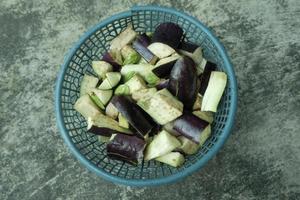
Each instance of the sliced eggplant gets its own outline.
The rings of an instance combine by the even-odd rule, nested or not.
[[[142,33],[144,34],[138,35],[136,40],[140,41],[138,42],[140,43],[144,46],[147,47],[151,44],[151,40],[150,36],[146,33]]]
[[[90,98],[91,97],[87,94],[86,94],[77,99],[77,100],[74,106],[74,109],[77,111],[86,119],[89,117],[92,117],[100,113],[100,109],[98,108]]]
[[[127,120],[123,117],[121,113],[119,113],[118,118],[119,125],[124,128],[130,129],[129,128],[129,124]]]
[[[92,89],[96,87],[99,81],[99,79],[93,76],[85,74],[83,77],[83,78],[80,85],[80,96],[82,96],[89,93]]]
[[[132,133],[129,129],[127,129],[120,126],[119,126],[118,122],[107,116],[103,114],[98,114],[96,115],[88,118],[87,123],[88,124],[87,128],[88,132],[90,132],[97,135],[107,136],[111,136],[114,133],[133,134]]]
[[[160,42],[166,44],[175,49],[178,47],[181,41],[183,35],[183,31],[181,28],[181,27],[174,23],[170,22],[164,22],[166,23],[161,23],[155,30],[153,34],[152,41],[155,42]]]
[[[213,113],[211,112],[206,111],[202,111],[198,110],[199,111],[193,111],[193,114],[201,119],[206,121],[211,124],[213,121]]]
[[[204,95],[203,98],[201,109],[201,111],[207,111],[216,112],[217,110],[218,105],[220,101],[226,86],[227,80],[227,75],[223,72],[212,71],[210,77],[208,85]]]
[[[122,84],[120,85],[115,89],[114,94],[117,95],[130,95],[130,89],[126,84]]]
[[[146,99],[152,97],[157,91],[157,89],[155,88],[145,88],[147,89],[142,89],[132,93],[132,98],[136,101],[138,101],[142,99]]]
[[[152,97],[143,99],[140,99],[137,103],[140,107],[150,115],[158,124],[163,125],[173,120],[182,115],[183,108],[183,104],[174,97],[166,88],[155,93]]]
[[[147,63],[151,64],[155,64],[157,62],[158,58],[158,57],[153,54],[147,47],[148,46],[144,46],[144,42],[143,44],[140,40],[135,40],[132,45],[133,48],[140,54],[143,59],[147,61]]]
[[[130,94],[134,94],[133,93],[143,89],[146,89],[147,87],[145,82],[141,76],[137,74],[133,76],[130,80],[125,83],[129,88]]]
[[[103,90],[112,89],[114,87],[120,82],[121,78],[121,74],[118,72],[109,72],[107,73],[106,74],[106,79],[103,80],[103,81],[98,88]]]
[[[102,61],[104,61],[112,65],[113,67],[113,71],[119,71],[121,67],[122,63],[122,59],[121,61],[119,57],[120,54],[116,52],[108,52],[104,53],[104,54],[102,58]]]
[[[157,42],[150,44],[147,48],[156,56],[160,59],[166,58],[167,57],[173,54],[174,52],[175,54],[175,49],[174,49],[168,45],[160,42]]]
[[[193,106],[193,111],[198,110],[202,109],[201,108],[202,100],[202,96],[199,94],[197,94],[197,96]]]
[[[94,92],[90,92],[89,95],[91,99],[101,110],[105,110],[105,106],[104,105],[98,97]]]
[[[180,167],[185,161],[185,159],[183,155],[178,152],[171,152],[169,153],[164,155],[156,158],[154,159],[156,160],[163,163],[167,164],[173,167]]]
[[[149,64],[131,64],[129,65],[124,65],[121,70],[121,74],[126,77],[130,75],[132,78],[135,74],[139,74],[144,80],[150,84],[155,84],[159,81],[159,77],[156,76],[152,71],[152,70],[154,66]],[[126,79],[128,79],[127,77]]]
[[[114,96],[111,101],[111,102],[117,109],[126,119],[129,123],[137,132],[136,134],[140,137],[144,138],[148,137],[150,133],[154,126],[154,122],[150,120],[150,118],[147,113],[146,113],[133,102],[132,100],[125,96]]]
[[[103,61],[92,61],[92,67],[95,72],[98,76],[99,78],[104,79],[105,79],[106,76],[105,76],[107,72],[109,72],[113,71],[113,66],[107,62]]]
[[[106,105],[109,101],[111,98],[113,94],[113,91],[111,90],[102,90],[95,88],[93,89],[92,89],[90,93],[93,92],[99,99],[103,105]]]
[[[141,57],[131,46],[127,45],[126,45],[122,48],[121,52],[122,56],[124,61],[123,60],[123,65],[130,64],[134,64],[138,63]]]
[[[169,81],[169,79],[161,79],[163,80],[159,80],[161,81],[157,83],[155,87],[156,87],[157,90],[160,90],[168,87]]]
[[[177,148],[179,149],[178,150],[183,152],[185,154],[190,155],[194,154],[199,150],[200,146],[200,145],[187,138],[183,136],[178,137],[176,138],[181,142],[181,146]]]
[[[113,119],[116,119],[117,118],[119,113],[116,107],[110,102],[106,107],[105,112],[106,115]]]
[[[150,160],[166,154],[169,153],[181,145],[181,143],[173,136],[167,132],[168,131],[163,130],[156,135],[152,141],[147,147],[145,151],[145,160]]]
[[[197,93],[197,76],[196,71],[195,64],[191,58],[185,56],[183,57],[178,59],[175,64],[170,74],[169,81],[168,90],[175,96],[184,104],[185,108],[190,110],[193,106],[196,99]]]
[[[174,121],[172,121],[168,123],[163,126],[163,129],[167,131],[169,133],[176,137],[178,137],[182,135],[173,128],[174,126]]]
[[[191,53],[192,52],[188,52],[183,50],[179,50],[179,51],[181,54],[189,57],[194,61],[196,68],[197,75],[199,76],[203,71],[201,64],[203,59],[202,50],[199,46],[195,51]]]
[[[198,144],[199,144],[200,140],[201,133],[206,129],[209,124],[209,123],[205,121],[190,113],[185,113],[174,121],[174,130],[175,130],[184,136]]]
[[[110,47],[111,50],[121,50],[124,46],[129,44],[136,38],[137,34],[138,33],[134,31],[132,26],[130,25],[128,26],[127,26],[125,30],[121,32],[118,36],[113,39],[110,44],[111,44]]]
[[[112,158],[125,161],[127,162],[135,165],[142,161],[143,157],[143,152],[145,148],[146,144],[146,142],[142,139],[136,136],[132,135],[132,136],[121,134],[117,134],[107,145],[107,155]]]
[[[212,63],[213,62],[207,61],[205,59],[205,64],[203,73],[201,74],[200,79],[201,83],[200,84],[199,93],[202,95],[204,95],[205,92],[208,85],[208,84],[210,77],[212,71],[216,70],[216,64]]]
[[[172,69],[177,59],[180,58],[180,55],[176,54],[175,55],[159,60],[156,64],[153,70],[152,71],[154,74],[161,78],[164,78],[169,76]]]

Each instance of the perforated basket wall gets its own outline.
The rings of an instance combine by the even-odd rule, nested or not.
[[[105,178],[114,182],[130,185],[154,185],[173,182],[201,168],[219,149],[223,144],[228,136],[234,120],[234,116],[236,109],[236,83],[233,71],[224,49],[206,27],[205,27],[197,20],[187,15],[172,9],[153,6],[146,6],[142,7],[136,7],[129,11],[118,14],[105,20],[86,33],[74,47],[67,56],[63,65],[57,81],[56,94],[56,111],[58,124],[63,137],[71,150],[82,163],[97,174]],[[184,29],[186,36],[186,40],[190,41],[199,45],[204,49],[204,56],[218,64],[218,70],[227,72],[229,78],[225,93],[221,101],[212,126],[212,135],[197,154],[187,157],[184,165],[179,168],[174,168],[154,161],[144,162],[136,167],[120,161],[109,159],[106,154],[106,148],[104,143],[100,143],[95,135],[91,134],[86,131],[86,123],[83,117],[73,109],[74,102],[79,98],[79,91],[81,79],[85,73],[90,74],[94,73],[91,66],[92,60],[99,60],[109,47],[110,41],[131,23],[136,31],[141,32],[150,32],[154,31],[155,27],[162,22],[173,22],[178,24]]]

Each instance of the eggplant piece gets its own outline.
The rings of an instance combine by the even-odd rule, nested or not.
[[[75,102],[74,109],[78,112],[86,119],[88,119],[88,117],[92,117],[100,113],[100,110],[94,103],[90,98],[91,97],[87,94],[86,94],[82,96]]]
[[[147,87],[145,82],[141,76],[137,74],[133,76],[130,80],[125,83],[129,88],[129,93],[132,94],[135,92],[136,92],[142,89],[146,89]]]
[[[185,158],[184,157],[181,153],[177,152],[171,152],[169,153],[164,155],[156,158],[155,160],[159,161],[160,162],[164,163],[173,167],[179,167],[185,162]]]
[[[100,79],[105,79],[106,76],[105,76],[107,72],[109,72],[113,71],[113,69],[112,65],[107,62],[103,61],[92,61],[92,67],[93,69]]]
[[[89,95],[91,99],[101,110],[105,110],[105,107],[101,101],[98,97],[94,92],[90,92]]]
[[[178,151],[182,151],[185,154],[190,155],[194,154],[199,150],[200,146],[200,145],[187,138],[183,136],[178,137],[176,138],[181,142],[181,146],[179,148],[178,146]]]
[[[129,124],[127,120],[123,117],[121,113],[119,113],[118,117],[119,125],[122,127],[129,129]]]
[[[143,99],[140,99],[137,103],[140,107],[150,115],[158,124],[163,125],[173,120],[182,115],[183,108],[183,104],[174,97],[166,88],[155,93],[152,97]]]
[[[138,35],[136,40],[140,41],[138,42],[141,43],[144,47],[148,47],[151,43],[151,39],[147,33],[142,33],[144,34]]]
[[[180,55],[176,54],[176,55],[171,56],[160,60],[157,62],[154,68],[153,70],[152,68],[152,72],[156,75],[161,78],[164,78],[169,76],[172,69],[176,61],[176,60],[180,58]]]
[[[110,45],[110,49],[112,50],[116,50],[120,51],[124,46],[130,44],[136,37],[138,35],[137,32],[134,31],[132,25],[130,25],[116,37],[111,41]]]
[[[213,121],[213,113],[211,112],[203,111],[197,110],[199,111],[193,111],[193,114],[201,119],[206,121],[211,124]]]
[[[171,22],[164,22],[166,23],[161,23],[155,30],[153,34],[152,41],[153,42],[160,42],[166,44],[175,49],[179,46],[180,43],[183,35],[183,31],[180,26]]]
[[[201,82],[200,84],[199,93],[203,96],[205,92],[208,85],[208,84],[210,77],[212,71],[216,70],[216,64],[212,63],[213,62],[207,61],[205,59],[204,63],[205,62],[204,70],[200,77],[200,82]]]
[[[126,119],[129,123],[137,132],[136,134],[140,137],[145,138],[149,136],[149,134],[153,128],[154,127],[154,123],[149,116],[130,99],[128,97],[122,96],[114,96],[111,101],[111,102],[117,109]]]
[[[184,51],[192,53],[193,52],[198,48],[199,48],[199,46],[193,43],[189,42],[182,41],[179,46],[178,48]]]
[[[150,84],[155,84],[159,81],[159,77],[156,76],[152,71],[152,70],[154,66],[149,64],[132,64],[128,65],[124,65],[121,70],[121,74],[125,77],[127,77],[126,79],[128,80],[128,76],[132,77],[136,74],[139,74],[144,80]]]
[[[120,82],[121,78],[121,74],[118,72],[110,72],[106,73],[106,79],[103,80],[103,81],[98,88],[104,90],[108,90],[113,88],[114,87]]]
[[[168,87],[169,81],[169,79],[164,79],[162,80],[155,86],[157,90],[161,90]]]
[[[226,86],[227,80],[227,76],[224,72],[212,71],[210,77],[208,85],[206,90],[204,94],[201,109],[201,111],[207,111],[216,112],[217,110],[218,105],[224,92]]]
[[[157,89],[155,88],[145,88],[147,89],[142,89],[132,93],[132,96],[133,100],[138,101],[142,99],[146,99],[152,97],[157,91]]]
[[[130,94],[130,90],[128,86],[126,84],[122,84],[120,85],[115,89],[114,94],[117,95],[129,95]]]
[[[197,96],[197,76],[196,71],[195,64],[191,58],[185,56],[183,57],[178,59],[175,64],[170,74],[169,81],[168,90],[175,96],[183,103],[185,108],[190,110],[193,106]]]
[[[89,93],[92,89],[96,87],[99,81],[99,79],[93,76],[85,74],[83,77],[83,78],[80,85],[80,96],[82,96]]]
[[[104,61],[112,65],[113,69],[113,71],[119,71],[121,69],[122,61],[121,59],[121,62],[118,55],[120,54],[111,52],[107,52],[105,53],[104,54],[102,58],[102,61]]]
[[[119,113],[117,109],[118,108],[114,108],[116,107],[110,102],[107,106],[105,110],[105,114],[110,117],[110,118],[115,119],[117,118]]]
[[[166,58],[167,57],[171,55],[176,52],[175,49],[174,49],[168,45],[163,43],[157,42],[150,44],[147,48],[156,56],[160,59]]]
[[[106,105],[108,103],[112,96],[113,92],[112,90],[102,90],[95,88],[94,89],[93,88],[89,94],[91,95],[92,92],[97,96],[103,105]]]
[[[199,46],[194,52],[188,52],[183,50],[179,50],[179,52],[183,55],[190,57],[194,62],[196,66],[197,75],[199,76],[203,71],[202,64],[203,59],[202,50]]]
[[[138,63],[141,57],[131,46],[127,45],[126,45],[121,49],[121,53],[124,61],[123,60],[123,65],[130,64],[134,64]]]
[[[168,131],[163,130],[156,135],[152,141],[147,147],[145,151],[145,160],[150,160],[166,154],[169,153],[181,145],[181,143],[173,136],[167,132]]]
[[[209,123],[205,121],[190,113],[184,113],[183,115],[178,118],[174,121],[174,125],[173,129],[180,133],[182,135],[198,144],[200,143],[200,137],[203,131],[208,127]]]
[[[202,96],[198,93],[195,101],[193,107],[193,111],[198,110],[202,109],[201,108],[202,100]]]
[[[118,122],[107,116],[103,114],[98,114],[91,117],[89,117],[87,121],[88,126],[87,127],[88,132],[98,135],[106,136],[110,136],[115,133],[130,134],[132,134],[132,132],[128,129],[119,126]]]
[[[172,121],[168,123],[163,126],[163,129],[167,131],[169,133],[176,137],[182,136],[181,135],[181,134],[175,130],[174,130],[173,126],[174,128],[174,121]]]
[[[143,58],[147,61],[147,63],[151,64],[155,64],[158,59],[158,57],[156,56],[145,46],[144,45],[140,40],[135,40],[132,44],[132,46],[141,56]]]
[[[125,161],[131,164],[135,165],[142,161],[143,157],[143,152],[145,148],[146,144],[146,142],[142,139],[136,136],[132,135],[132,136],[121,134],[117,134],[117,135],[113,137],[113,138],[107,145],[107,155],[111,158]]]

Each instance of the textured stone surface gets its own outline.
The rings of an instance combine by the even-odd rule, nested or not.
[[[232,135],[222,150],[200,171],[180,182],[172,185],[153,188],[134,188],[115,185],[105,181],[89,172],[74,159],[64,144],[56,126],[54,110],[54,88],[56,76],[65,53],[86,30],[113,13],[125,10],[138,1],[96,0],[55,0],[51,1],[27,0],[1,0],[0,5],[0,110],[0,199],[122,199],[126,200],[135,199],[295,199],[300,196],[300,81],[300,4],[298,0],[273,0],[261,1],[257,0],[227,1],[220,0],[184,1],[146,1],[142,4],[153,3],[175,7],[194,15],[211,28],[225,45],[235,67],[239,86],[239,106],[235,128]]]

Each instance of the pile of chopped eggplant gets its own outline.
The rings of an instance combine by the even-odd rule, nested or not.
[[[185,162],[185,157],[196,153],[210,136],[212,123],[227,82],[227,76],[224,72],[216,71],[218,65],[203,58],[202,49],[197,45],[183,40],[184,32],[181,27],[176,24],[168,22],[158,25],[153,34],[146,33],[140,34],[133,30],[132,26],[129,26],[115,38],[111,42],[110,48],[99,61],[92,61],[92,67],[97,76],[84,75],[80,86],[80,97],[73,106],[87,121],[87,128],[90,133],[98,135],[100,141],[107,143],[107,155],[114,159],[122,160],[135,165],[142,161],[155,160],[177,168]]]

